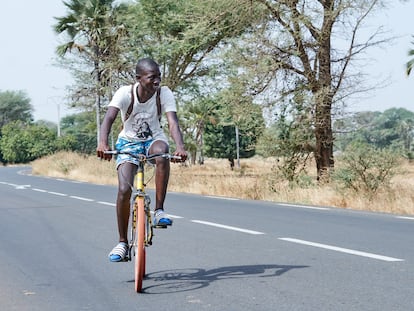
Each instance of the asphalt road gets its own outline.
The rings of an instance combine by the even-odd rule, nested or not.
[[[147,251],[147,278],[143,281],[144,293],[136,294],[133,289],[133,263],[109,263],[107,255],[117,241],[114,203],[116,187],[97,185],[30,175],[30,167],[2,167],[0,173],[0,310],[172,310],[218,310],[222,311],[257,310],[414,310],[414,217],[401,217],[394,215],[328,208],[290,205],[173,193],[169,193],[166,201],[167,211],[175,218],[172,228],[157,230],[153,245]]]

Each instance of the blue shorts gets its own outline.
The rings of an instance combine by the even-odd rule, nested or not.
[[[115,146],[116,150],[128,151],[136,155],[141,154],[148,155],[148,152],[154,140],[145,141],[141,142],[132,142],[126,139],[122,138],[118,138],[118,139]],[[135,158],[129,155],[125,154],[118,154],[117,157],[116,164],[116,168],[118,168],[120,164],[127,162],[137,165],[138,165],[138,160]]]

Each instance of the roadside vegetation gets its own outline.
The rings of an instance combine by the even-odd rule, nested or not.
[[[405,159],[400,160],[397,164],[393,164],[392,173],[384,178],[381,170],[367,168],[364,172],[383,179],[379,186],[375,188],[375,194],[365,185],[362,177],[355,178],[360,186],[346,187],[341,179],[327,183],[321,184],[316,182],[316,175],[303,175],[295,182],[290,182],[276,172],[280,169],[280,161],[275,158],[264,158],[257,155],[251,158],[242,160],[240,169],[230,170],[228,159],[217,159],[205,158],[205,165],[171,164],[171,175],[169,187],[169,191],[257,200],[263,200],[286,203],[336,207],[408,215],[414,215],[414,164]],[[32,167],[34,174],[64,178],[100,184],[117,185],[117,180],[114,161],[103,161],[92,155],[87,156],[76,153],[61,152],[56,154],[34,161]],[[153,168],[149,167],[147,174],[148,188],[154,188]],[[344,163],[340,160],[338,165],[345,169],[349,169],[345,159]],[[363,173],[356,168],[355,172]],[[384,172],[389,169],[384,167]]]

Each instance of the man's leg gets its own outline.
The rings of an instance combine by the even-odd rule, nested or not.
[[[119,242],[123,242],[128,243],[128,226],[130,211],[130,199],[132,190],[130,185],[133,185],[135,173],[137,168],[133,163],[126,162],[118,166],[118,191],[116,204],[117,218],[119,237]]]
[[[164,209],[164,203],[167,191],[168,184],[170,172],[170,160],[162,158],[157,158],[156,161],[155,184],[156,190],[156,198],[155,211]],[[163,141],[159,140],[154,142],[153,142],[149,150],[149,154],[158,153],[169,153],[169,146]]]

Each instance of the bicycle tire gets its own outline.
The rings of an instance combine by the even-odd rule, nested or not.
[[[135,266],[135,288],[136,292],[142,292],[142,284],[145,273],[145,266],[146,262],[145,258],[146,254],[145,249],[145,238],[146,232],[145,234],[146,228],[145,230],[146,222],[146,217],[144,207],[144,200],[142,197],[138,197],[136,202],[137,204],[137,215],[136,238],[136,243]]]

